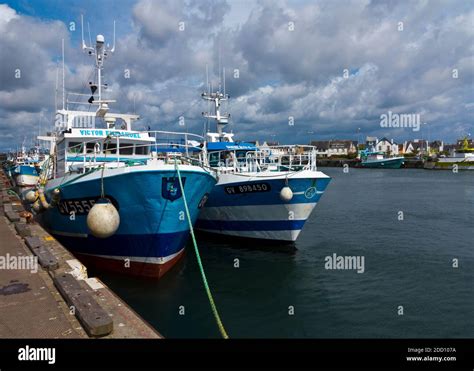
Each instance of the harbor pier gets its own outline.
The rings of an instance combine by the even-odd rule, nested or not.
[[[0,338],[36,338],[43,339],[66,338],[163,338],[160,334],[136,313],[109,288],[97,278],[87,277],[87,268],[82,264],[63,246],[44,230],[24,208],[20,199],[12,190],[9,178],[0,170]]]
[[[343,158],[317,158],[317,167],[342,167],[346,166],[353,167],[361,167],[360,160],[355,159]],[[422,169],[424,164],[422,160],[417,159],[405,158],[404,161],[403,168],[409,168]]]

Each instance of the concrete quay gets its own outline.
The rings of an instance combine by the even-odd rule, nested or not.
[[[98,278],[87,277],[87,268],[81,263],[64,247],[41,227],[24,208],[20,199],[12,190],[9,178],[0,170],[0,338],[33,338],[37,339],[78,338],[163,338],[158,332],[135,312]]]

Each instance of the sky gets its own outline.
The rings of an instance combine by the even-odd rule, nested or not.
[[[183,116],[187,131],[202,134],[206,123],[201,114],[209,108],[199,95],[206,90],[206,65],[208,66],[213,90],[217,89],[225,68],[226,91],[231,98],[224,108],[231,114],[231,123],[225,130],[234,132],[237,140],[275,140],[286,144],[307,143],[311,140],[346,139],[356,140],[371,136],[392,138],[399,143],[411,139],[438,139],[450,143],[474,132],[474,1],[314,0],[99,0],[93,1],[17,0],[0,3],[0,151],[14,149],[25,140],[28,144],[40,133],[51,132],[56,100],[61,106],[61,39],[65,42],[65,90],[88,94],[88,82],[93,78],[94,60],[81,51],[81,14],[84,14],[85,41],[100,33],[112,44],[114,19],[116,23],[116,52],[105,61],[104,78],[109,87],[105,97],[118,100],[112,106],[113,111],[138,113],[141,117],[135,129],[182,130],[179,118]],[[420,119],[420,131],[414,127],[388,127],[382,124],[382,116],[391,115],[413,115]]]

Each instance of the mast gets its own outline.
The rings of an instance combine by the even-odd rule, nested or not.
[[[56,72],[56,76],[55,93],[55,111],[59,110],[58,109],[58,103],[57,105],[58,97],[58,90],[59,72],[59,68],[57,65]]]
[[[91,90],[91,95],[84,103],[84,97],[89,94],[71,93],[67,95],[76,97],[71,100],[66,98],[64,78],[65,73],[64,50],[64,39],[63,43],[63,105],[62,109],[56,110],[55,128],[58,135],[65,130],[69,130],[73,128],[83,127],[85,120],[92,119],[86,123],[91,128],[95,127],[95,118],[101,118],[105,123],[107,129],[114,129],[116,125],[116,120],[122,120],[124,125],[120,126],[124,130],[132,130],[132,123],[140,118],[138,115],[109,112],[109,104],[115,102],[115,100],[107,99],[103,99],[102,94],[107,85],[102,82],[102,71],[104,67],[104,63],[108,56],[115,51],[115,20],[114,24],[113,46],[106,45],[104,36],[100,34],[96,36],[95,45],[88,45],[84,38],[83,17],[81,14],[81,29],[82,41],[81,48],[89,55],[94,57],[94,61],[96,72],[96,81],[89,81],[89,86]],[[95,111],[81,109],[86,102],[97,107]],[[69,106],[73,104],[79,106],[79,108],[74,109]],[[57,81],[59,80],[59,76],[57,72]]]
[[[64,39],[62,39],[62,108],[64,111],[65,107],[65,62],[64,43]]]
[[[216,126],[218,134],[221,135],[223,134],[223,128],[229,123],[230,115],[229,113],[221,113],[220,109],[221,103],[226,101],[231,97],[224,92],[223,93],[220,91],[221,87],[221,84],[219,84],[219,89],[215,92],[210,91],[202,93],[201,97],[209,102],[214,104],[214,113],[206,112],[202,112],[203,116],[209,119],[214,119],[216,122]],[[225,86],[225,80],[224,82],[224,88]]]
[[[114,23],[114,27],[113,44],[112,48],[105,44],[105,37],[99,33],[96,37],[96,41],[95,46],[87,45],[84,39],[83,21],[83,17],[81,14],[82,42],[82,49],[87,52],[88,55],[95,57],[95,64],[97,75],[97,84],[90,83],[90,87],[92,95],[88,101],[91,105],[94,102],[99,105],[96,115],[103,118],[108,111],[108,103],[113,101],[102,100],[102,88],[107,89],[107,84],[102,85],[102,71],[105,59],[107,59],[108,55],[114,53],[115,49],[115,20]],[[97,101],[94,96],[94,95],[97,90]]]
[[[206,64],[206,85],[207,93],[210,94],[209,74],[208,69],[208,64]],[[206,133],[210,130],[209,125],[209,118],[207,118],[206,124],[206,128],[205,133]],[[210,111],[210,101],[208,101],[208,111]]]

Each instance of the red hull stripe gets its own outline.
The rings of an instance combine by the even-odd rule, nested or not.
[[[104,270],[116,272],[134,276],[146,277],[159,279],[177,263],[184,254],[184,248],[177,255],[170,260],[162,264],[129,261],[129,267],[126,266],[126,262],[122,260],[112,259],[91,255],[87,255],[76,253],[75,254],[86,267],[92,267],[98,270]]]

